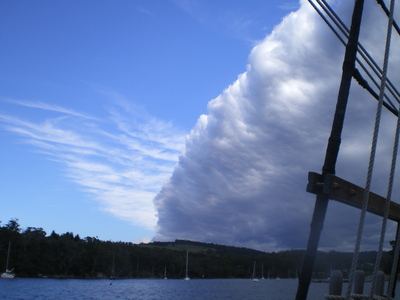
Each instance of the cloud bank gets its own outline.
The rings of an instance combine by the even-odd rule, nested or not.
[[[305,192],[308,171],[319,172],[322,166],[334,111],[340,78],[344,48],[307,2],[303,1],[299,10],[288,15],[249,55],[247,71],[239,76],[237,80],[216,98],[209,102],[207,115],[202,115],[186,139],[186,147],[170,179],[165,184],[154,200],[158,215],[157,233],[153,240],[171,240],[179,238],[243,246],[266,250],[305,248],[307,240],[315,196]],[[363,89],[353,82],[339,161],[337,167],[337,175],[360,185],[364,185],[376,103]],[[320,248],[329,249],[352,250],[360,211],[331,201]],[[385,19],[379,7],[373,4],[366,4],[361,41],[370,51],[377,61],[381,64],[384,44]],[[384,195],[395,119],[389,113],[384,112],[382,135],[377,161],[374,191]],[[373,248],[380,229],[380,218],[368,215],[364,241],[365,248]],[[337,1],[334,7],[345,22],[349,23],[353,3],[349,1]],[[399,62],[398,54],[393,54],[390,63]],[[389,224],[390,237],[393,232],[394,224]],[[395,81],[396,77],[393,71],[389,75]]]

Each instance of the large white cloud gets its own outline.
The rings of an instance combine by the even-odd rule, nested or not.
[[[172,176],[165,184],[154,200],[158,215],[158,225],[155,240],[168,240],[179,238],[238,245],[270,250],[305,247],[315,197],[305,191],[308,171],[319,171],[322,165],[337,97],[344,48],[307,2],[303,1],[300,9],[290,14],[258,45],[251,51],[247,70],[218,97],[209,102],[207,115],[202,115],[186,140],[186,147]],[[376,101],[354,82],[352,88],[348,114],[345,124],[344,137],[338,164],[338,175],[358,184],[364,184]],[[327,220],[321,242],[322,247],[348,250],[352,246],[359,211],[333,202],[328,209]],[[363,23],[367,25],[360,39],[368,47],[379,64],[382,60],[384,35],[385,21],[378,5],[367,4]],[[378,159],[377,178],[386,177],[387,157],[390,153],[393,116],[384,112],[383,144],[378,151],[385,159]],[[365,241],[369,248],[375,240],[379,227],[379,217],[369,217],[370,227]],[[348,24],[353,1],[341,1],[334,6]],[[377,179],[375,186],[381,194],[385,195],[385,182]],[[399,58],[393,55],[392,62]]]

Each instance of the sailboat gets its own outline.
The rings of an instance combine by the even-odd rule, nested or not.
[[[110,280],[114,280],[116,279],[115,276],[115,264],[114,259],[115,261],[115,256],[113,253],[112,268],[111,273]]]
[[[1,278],[3,278],[10,279],[15,277],[15,274],[13,274],[13,269],[10,270],[9,267],[9,261],[11,245],[11,242],[9,242],[7,257],[6,267],[6,271],[5,272],[1,274]]]
[[[252,281],[254,282],[258,282],[259,280],[259,279],[255,277],[256,262],[254,260],[253,271],[253,276],[251,277],[253,277]]]
[[[186,275],[184,279],[185,281],[189,281],[190,279],[188,276],[188,252],[187,250],[186,261]]]
[[[166,275],[166,265],[165,267],[164,274],[164,278],[162,279],[167,280],[168,279]]]

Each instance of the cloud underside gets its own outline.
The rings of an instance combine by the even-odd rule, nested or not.
[[[180,238],[244,246],[267,250],[302,248],[306,245],[315,197],[305,191],[308,170],[319,172],[323,163],[339,86],[344,48],[305,0],[298,11],[288,15],[275,30],[251,51],[247,70],[217,98],[209,102],[207,115],[202,115],[186,140],[186,151],[181,156],[172,176],[155,198],[155,205],[158,212],[157,233],[154,240],[168,240]],[[337,167],[337,175],[359,185],[365,184],[375,112],[377,102],[353,81]],[[353,250],[360,210],[342,204],[330,202],[324,229],[321,238],[321,248],[330,249]],[[385,197],[394,128],[396,119],[384,110],[372,189]],[[382,62],[385,32],[378,34],[377,29],[385,29],[385,20],[378,8],[368,3],[363,22],[365,30],[361,35],[361,41],[368,49],[378,63]],[[374,248],[379,234],[381,218],[368,214],[363,243],[366,248]],[[342,0],[336,6],[338,12],[349,19],[352,4]],[[387,239],[393,238],[394,224],[389,221]],[[400,60],[395,52],[391,58],[391,66]],[[388,73],[394,83],[399,77],[393,71]],[[399,46],[397,39],[393,44]]]

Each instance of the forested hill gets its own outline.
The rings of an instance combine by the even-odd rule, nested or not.
[[[185,274],[186,252],[189,252],[189,277],[194,278],[248,278],[252,276],[254,262],[256,262],[256,276],[261,277],[263,272],[264,277],[295,278],[300,269],[305,250],[291,250],[268,253],[252,249],[184,240],[177,240],[173,242],[155,242],[147,244],[137,244],[121,242],[102,241],[95,237],[87,237],[83,238],[70,232],[59,234],[53,231],[49,236],[42,228],[30,227],[21,230],[18,220],[14,219],[0,227],[0,269],[2,273],[5,269],[8,246],[11,241],[10,263],[9,267],[14,269],[17,277],[39,277],[43,276],[58,278],[108,278],[112,276],[118,278],[163,278],[165,270],[168,278],[183,278]],[[343,270],[345,274],[351,263],[351,253],[330,252],[319,252],[315,266],[314,278],[328,278],[331,268]],[[360,268],[366,271],[367,275],[372,272],[372,266],[375,260],[376,252],[362,252],[360,256]],[[383,264],[383,270],[388,274],[390,266],[391,253],[384,253]]]
[[[260,251],[252,249],[242,247],[238,247],[209,243],[199,242],[187,240],[180,240],[178,239],[172,242],[153,242],[145,245],[148,247],[162,247],[166,249],[174,250],[189,251],[193,253],[202,253],[221,256],[222,255],[249,256],[255,256],[265,254],[265,252]]]

